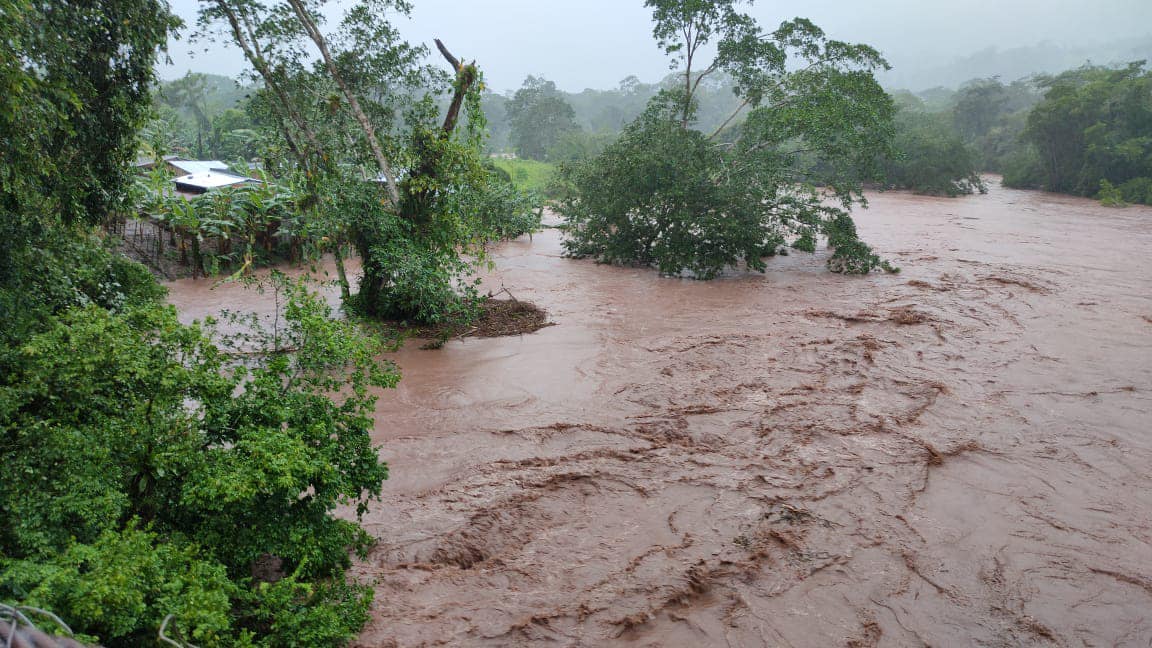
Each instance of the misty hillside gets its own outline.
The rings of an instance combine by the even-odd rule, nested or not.
[[[877,76],[886,87],[908,89],[916,92],[935,87],[956,88],[971,79],[998,76],[1007,82],[1037,74],[1051,74],[1090,63],[1100,65],[1115,65],[1140,60],[1152,60],[1152,35],[1089,46],[1064,46],[1049,41],[1030,46],[1003,49],[991,47],[938,66],[919,67],[915,62],[892,60],[893,70]]]

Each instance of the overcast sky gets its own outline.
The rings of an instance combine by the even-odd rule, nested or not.
[[[395,24],[410,41],[432,44],[432,38],[441,38],[456,55],[477,60],[494,91],[517,89],[527,74],[544,75],[566,91],[613,88],[628,74],[650,83],[666,75],[669,66],[652,39],[650,13],[639,0],[416,0],[411,20],[398,17]],[[835,38],[878,46],[899,71],[933,67],[989,47],[1008,48],[1048,42],[1070,47],[1094,46],[1105,42],[1152,35],[1152,0],[777,0],[760,2],[746,9],[768,27],[795,16],[809,17]],[[163,78],[175,78],[190,70],[236,76],[246,67],[241,54],[233,48],[212,45],[208,53],[184,39],[169,46],[173,65],[161,68]],[[198,0],[169,0],[174,10],[193,25]]]

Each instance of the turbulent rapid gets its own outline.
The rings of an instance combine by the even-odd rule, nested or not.
[[[436,352],[410,344],[391,357],[404,373],[399,388],[381,394],[373,436],[393,475],[363,521],[379,544],[353,574],[375,585],[373,619],[360,637],[361,646],[694,646],[1150,645],[1152,627],[1152,208],[1107,209],[1087,200],[1004,189],[993,178],[989,195],[940,200],[900,193],[870,194],[871,208],[856,215],[861,237],[904,271],[856,278],[827,273],[823,254],[773,258],[767,274],[743,274],[708,282],[663,278],[651,271],[563,259],[558,230],[501,245],[486,284],[545,307],[556,325],[523,337],[454,340]],[[187,319],[259,306],[259,299],[234,285],[207,291],[207,281],[170,283],[171,299]]]

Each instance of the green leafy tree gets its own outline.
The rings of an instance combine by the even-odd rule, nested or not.
[[[1143,188],[1152,175],[1152,92],[1152,73],[1144,68],[1144,62],[1135,62],[1120,68],[1085,67],[1050,77],[1041,77],[1037,82],[1045,92],[1043,99],[1028,115],[1022,138],[1033,147],[1031,152],[1023,153],[1005,179],[1007,184],[1089,196],[1098,194],[1103,179],[1118,187],[1125,199],[1137,202],[1145,201]]]
[[[1100,189],[1097,198],[1103,206],[1114,207],[1126,207],[1127,203],[1124,199],[1123,192],[1106,179],[1100,180]]]
[[[1008,100],[1005,87],[997,78],[972,80],[959,90],[953,112],[956,128],[960,135],[968,139],[975,139],[987,135],[1002,112]]]
[[[165,154],[172,153],[203,159],[217,159],[229,161],[246,160],[256,155],[259,138],[256,133],[252,115],[247,110],[250,95],[257,92],[256,88],[242,86],[234,80],[218,75],[198,73],[189,73],[183,77],[162,83],[154,94],[156,121],[148,128],[162,131],[169,139],[169,146],[161,147]],[[157,147],[145,146],[142,152],[151,156]]]
[[[955,130],[947,113],[929,113],[919,109],[924,104],[914,97],[905,97],[905,105],[897,114],[895,120],[894,155],[883,162],[885,185],[899,189],[907,189],[921,194],[954,196],[988,191],[979,174],[976,155]]]
[[[614,141],[616,136],[609,132],[590,133],[582,130],[572,130],[562,135],[549,149],[548,158],[557,163],[571,163],[594,158],[602,153],[606,147]]]
[[[346,322],[335,321],[325,302],[274,274],[271,287],[284,299],[277,323],[244,340],[241,349],[259,354],[260,362],[233,363],[197,328],[179,325],[173,309],[149,304],[113,312],[95,306],[68,312],[49,330],[26,341],[5,380],[0,430],[6,440],[0,500],[10,523],[0,535],[3,553],[0,593],[58,612],[76,629],[109,645],[138,645],[152,637],[168,614],[181,632],[196,643],[282,645],[297,641],[283,626],[309,626],[308,617],[327,607],[342,612],[331,628],[309,628],[347,641],[364,622],[369,589],[345,585],[342,572],[349,564],[349,547],[363,552],[371,540],[359,526],[331,515],[336,506],[354,504],[362,513],[366,497],[378,496],[387,472],[370,443],[371,386],[392,386],[397,376],[373,361],[379,347]],[[289,607],[275,600],[277,588],[293,588],[295,601]]]
[[[510,196],[481,156],[485,123],[479,105],[484,83],[476,64],[458,60],[440,41],[436,45],[451,68],[451,75],[423,63],[428,50],[407,44],[388,20],[388,14],[406,15],[412,7],[401,0],[362,0],[348,8],[337,28],[324,32],[324,15],[317,0],[293,0],[268,4],[247,0],[215,0],[201,8],[200,24],[206,32],[222,24],[264,83],[258,108],[276,127],[289,162],[267,164],[278,173],[302,173],[309,199],[304,202],[314,222],[327,223],[342,278],[341,246],[349,243],[361,257],[363,272],[357,295],[343,282],[348,304],[369,315],[435,322],[472,313],[477,296],[468,277],[483,253],[483,243],[495,233],[484,228],[494,220],[485,210],[496,208],[486,194]],[[452,97],[441,115],[435,98],[442,91]],[[520,205],[502,203],[499,209],[508,214],[519,213]]]
[[[161,94],[166,100],[168,104],[175,108],[188,110],[193,116],[195,128],[195,144],[194,153],[199,158],[207,157],[210,143],[205,141],[211,134],[211,118],[208,113],[207,100],[207,75],[189,72],[184,77],[166,84],[162,89]]]
[[[245,111],[237,108],[228,108],[213,116],[211,123],[212,143],[211,158],[226,160],[249,160],[257,155],[257,144],[259,140],[252,117]]]
[[[489,89],[485,89],[481,95],[481,103],[482,111],[489,126],[489,135],[487,143],[488,152],[506,153],[512,150],[510,126],[506,114],[506,105],[509,99],[501,94],[493,92]]]
[[[374,360],[381,347],[345,321],[336,321],[323,301],[279,280],[280,323],[255,339],[218,346],[203,328],[179,324],[174,309],[159,304],[163,291],[141,266],[110,252],[94,232],[130,197],[128,176],[139,133],[149,114],[155,57],[176,23],[164,2],[48,3],[0,0],[0,135],[8,145],[0,176],[0,477],[0,600],[52,609],[87,639],[109,646],[153,645],[166,621],[169,634],[201,646],[339,645],[349,642],[366,619],[370,590],[344,580],[351,551],[364,550],[371,538],[355,523],[332,515],[338,505],[358,512],[388,474],[370,440],[371,387],[391,386],[397,374]]]
[[[123,295],[116,284],[133,287],[139,278],[121,261],[101,255],[68,228],[106,223],[123,207],[138,131],[149,115],[152,67],[158,49],[178,22],[158,0],[128,0],[107,5],[81,2],[37,3],[21,0],[0,0],[0,138],[4,143],[4,160],[0,167],[0,317],[0,344],[12,344],[40,328],[47,314],[92,301],[109,304]],[[0,350],[0,375],[4,370],[4,352]]]
[[[977,154],[977,166],[984,171],[1003,171],[1008,160],[1021,149],[1020,136],[1024,129],[1028,111],[1039,101],[1039,95],[1031,81],[1024,79],[1006,85],[996,78],[972,80],[962,86],[953,97],[952,118],[956,131],[962,139]]]
[[[530,75],[505,106],[506,117],[510,126],[511,140],[519,156],[540,161],[548,161],[550,152],[565,135],[579,130],[573,108],[563,97],[552,81]]]
[[[876,175],[875,160],[887,152],[891,133],[892,101],[873,79],[872,71],[886,64],[873,48],[828,39],[820,29],[804,18],[784,22],[774,31],[765,31],[748,15],[738,12],[736,0],[647,0],[655,19],[654,36],[682,75],[678,89],[662,91],[649,106],[599,158],[565,171],[568,195],[561,208],[569,223],[568,251],[575,256],[591,256],[606,262],[650,264],[667,273],[709,278],[738,263],[763,272],[766,258],[785,245],[813,251],[817,237],[824,234],[835,249],[828,266],[835,271],[861,273],[881,265],[880,259],[856,237],[847,209],[862,197],[862,179]],[[740,104],[709,135],[694,128],[699,92],[707,76],[723,72],[732,80]],[[709,63],[699,60],[710,42],[718,53]],[[740,115],[745,119],[736,128],[728,128]],[[814,171],[817,159],[822,166],[819,179]]]

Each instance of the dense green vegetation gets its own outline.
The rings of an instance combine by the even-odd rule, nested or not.
[[[100,4],[70,3],[65,11],[16,0],[1,0],[0,130],[7,147],[0,194],[0,414],[0,599],[53,610],[77,632],[111,647],[153,644],[166,619],[168,635],[199,645],[327,645],[347,642],[363,624],[372,592],[343,578],[352,551],[367,548],[370,539],[357,524],[333,517],[335,507],[378,496],[387,471],[368,438],[372,401],[368,387],[392,385],[397,375],[373,360],[379,346],[347,323],[332,320],[324,303],[279,278],[270,287],[283,296],[280,324],[245,342],[245,362],[234,361],[229,344],[206,328],[179,324],[172,308],[160,304],[163,291],[142,267],[107,251],[95,227],[115,217],[127,196],[136,136],[148,115],[154,59],[175,24],[164,3],[142,0]]]
[[[217,75],[190,73],[184,77],[161,84],[154,94],[156,114],[144,132],[145,153],[152,156],[177,155],[198,159],[211,159],[227,161],[250,160],[258,156],[260,148],[260,119],[248,110],[249,98],[256,89],[241,86],[234,80]]]
[[[1085,66],[1053,76],[1038,76],[1006,84],[997,79],[974,79],[954,91],[939,88],[914,96],[906,92],[896,95],[902,107],[897,119],[896,149],[902,153],[887,162],[886,183],[891,186],[938,194],[967,193],[980,188],[976,171],[1003,173],[1004,185],[1096,197],[1106,204],[1149,203],[1152,184],[1152,74],[1141,61],[1120,67]]]
[[[370,442],[371,387],[391,387],[398,375],[375,361],[381,345],[347,320],[334,319],[325,303],[276,274],[263,289],[276,291],[280,311],[269,329],[249,321],[243,341],[221,337],[208,326],[184,326],[161,300],[163,292],[144,268],[112,252],[99,227],[118,221],[136,202],[191,244],[191,261],[206,270],[251,268],[265,243],[288,240],[332,251],[351,245],[388,275],[375,287],[374,302],[348,297],[366,310],[436,320],[468,306],[453,283],[473,266],[461,251],[481,252],[485,241],[530,230],[539,220],[531,204],[478,155],[484,120],[471,118],[456,136],[460,114],[475,115],[476,68],[458,65],[456,102],[442,120],[429,99],[410,98],[403,130],[387,126],[380,103],[365,108],[377,119],[379,140],[339,101],[320,109],[307,99],[341,86],[339,72],[284,59],[245,109],[245,128],[214,128],[237,116],[226,110],[197,124],[195,151],[227,158],[225,134],[259,125],[258,154],[266,163],[266,184],[213,192],[192,201],[140,190],[130,171],[139,147],[162,154],[164,131],[152,117],[153,63],[176,23],[163,3],[147,0],[52,9],[18,0],[3,0],[0,133],[7,145],[0,197],[0,430],[3,458],[0,480],[0,599],[54,610],[82,635],[111,647],[153,643],[166,620],[168,635],[199,645],[342,645],[365,623],[371,589],[344,579],[351,555],[371,545],[359,525],[332,515],[338,505],[362,512],[366,499],[379,496],[387,471]],[[368,43],[393,42],[377,72],[414,74],[406,44],[381,38],[391,28],[360,14]],[[360,169],[388,154],[406,174],[365,182]],[[180,85],[190,98],[179,99],[196,117],[209,115],[191,77]],[[300,43],[315,14],[303,5],[298,24],[276,36]],[[206,22],[258,6],[218,2]],[[209,237],[229,244],[209,250],[198,246]],[[414,84],[446,79],[430,70]]]
[[[943,112],[932,113],[925,110],[923,101],[911,95],[899,95],[900,107],[895,118],[894,154],[883,159],[881,163],[883,168],[882,183],[885,187],[911,190],[921,194],[954,196],[986,190],[978,173],[979,167],[975,152],[953,128],[951,114]]]
[[[948,196],[983,190],[977,170],[1003,171],[1008,184],[1090,195],[1112,205],[1152,201],[1152,74],[1140,63],[1117,69],[1088,67],[1030,81],[975,80],[956,90],[889,97],[872,76],[886,63],[871,47],[834,41],[804,18],[765,30],[729,0],[650,0],[657,39],[676,71],[659,84],[627,79],[616,90],[565,94],[537,76],[509,98],[486,92],[480,70],[437,42],[446,69],[426,63],[429,52],[404,41],[386,17],[412,9],[403,0],[359,0],[329,27],[320,0],[214,0],[201,4],[199,31],[238,46],[252,67],[248,86],[196,74],[156,87],[155,60],[178,24],[161,0],[105,2],[0,0],[0,139],[5,146],[0,178],[0,600],[51,609],[85,637],[112,647],[152,644],[164,623],[170,636],[201,646],[343,646],[366,621],[372,590],[345,577],[352,557],[369,549],[372,540],[355,521],[335,517],[336,508],[360,515],[389,474],[369,440],[374,389],[396,385],[395,368],[376,360],[384,347],[301,285],[273,272],[253,284],[275,296],[275,318],[237,322],[245,336],[222,335],[214,322],[182,325],[148,271],[115,252],[108,228],[137,212],[164,226],[196,272],[245,275],[262,263],[334,254],[347,313],[434,323],[473,317],[479,299],[474,277],[489,242],[530,232],[539,225],[539,196],[552,192],[569,223],[567,252],[607,262],[650,265],[665,273],[711,279],[733,265],[764,271],[766,258],[788,247],[812,252],[826,239],[833,271],[860,273],[887,266],[858,236],[849,212],[868,183]],[[162,171],[150,180],[131,175],[140,153],[260,161],[262,182],[189,199],[172,195]],[[354,252],[365,270],[355,293],[342,264]],[[489,159],[484,153],[503,138],[523,159]]]
[[[664,273],[709,278],[738,263],[763,272],[766,258],[785,245],[813,252],[818,236],[825,235],[834,251],[828,267],[838,272],[865,273],[883,264],[858,237],[847,210],[861,197],[862,182],[874,170],[874,161],[886,154],[891,131],[892,101],[871,75],[886,63],[873,48],[827,39],[820,29],[805,19],[783,22],[775,31],[765,31],[749,16],[738,11],[736,1],[650,0],[645,4],[653,10],[655,38],[682,73],[679,86],[656,95],[644,112],[599,157],[566,167],[561,211],[569,223],[568,253],[614,263],[654,265]],[[697,129],[697,91],[706,77],[723,70],[734,82],[741,104],[709,134]],[[700,62],[701,49],[714,41],[719,53],[713,61]],[[724,128],[747,110],[747,116],[736,130]]]
[[[580,129],[575,120],[575,112],[560,94],[553,82],[529,75],[522,86],[504,106],[505,114],[508,121],[515,151],[520,157],[541,161],[551,160],[553,149],[562,137]]]
[[[1101,198],[1115,205],[1122,201],[1152,204],[1152,73],[1141,62],[1115,69],[1088,66],[1050,77],[1040,77],[1036,84],[1044,91],[1043,100],[1028,114],[1021,138],[1029,147],[1018,153],[1005,174],[1005,183],[1010,186],[1044,189],[1087,196],[1101,194]]]
[[[1089,196],[1096,195],[1107,179],[1121,202],[1147,202],[1148,182],[1139,162],[1143,124],[1139,99],[1124,101],[1106,96],[1111,92],[1138,96],[1142,91],[1136,78],[1124,82],[1132,86],[1124,90],[1104,78],[1120,69],[1089,67],[1053,76],[1026,77],[1008,83],[996,78],[974,78],[953,89],[938,87],[917,93],[893,92],[898,108],[891,154],[878,162],[883,173],[872,180],[876,185],[935,195],[956,195],[981,191],[980,172],[1004,173],[1009,186],[1040,188]],[[490,129],[485,151],[515,152],[522,158],[553,163],[575,162],[597,156],[634,121],[657,94],[680,86],[683,74],[675,72],[655,83],[644,83],[635,77],[625,78],[616,89],[561,92],[550,80],[530,75],[519,90],[507,97],[483,89],[479,102]],[[256,156],[261,149],[260,116],[245,98],[256,91],[212,75],[191,75],[165,84],[156,95],[161,118],[149,132],[162,133],[156,151],[206,152],[206,156],[227,159]],[[1041,167],[1039,125],[1025,134],[1033,109],[1048,93],[1082,85],[1093,85],[1082,90],[1087,113],[1073,117],[1073,104],[1065,98],[1064,107],[1048,119],[1049,143],[1065,137],[1060,129],[1077,127],[1069,119],[1091,120],[1081,130],[1098,124],[1094,137],[1073,157],[1092,159],[1088,164],[1069,160],[1062,164],[1081,166],[1075,173],[1101,176],[1070,181],[1046,176],[1065,172]],[[731,136],[747,116],[747,108],[728,121],[742,102],[734,79],[721,69],[704,78],[696,90],[695,128],[708,134],[726,122]],[[550,185],[544,177],[546,166],[500,163],[519,187],[543,194]],[[1021,50],[1021,66],[1034,65],[1041,53]],[[450,98],[441,92],[435,100],[444,107]],[[1072,60],[1071,50],[1052,60]],[[956,70],[940,78],[952,79]]]
[[[336,27],[326,30],[319,2],[298,0],[272,6],[245,0],[220,0],[202,5],[199,23],[202,37],[223,37],[243,51],[261,88],[252,96],[249,110],[265,125],[264,168],[275,179],[290,179],[301,195],[293,207],[335,254],[347,306],[366,315],[431,323],[470,317],[479,298],[469,277],[482,260],[487,241],[531,230],[538,216],[531,198],[517,191],[482,155],[486,121],[480,106],[484,79],[474,64],[457,60],[443,44],[436,42],[451,73],[424,62],[429,52],[402,39],[387,17],[411,11],[406,1],[366,0],[348,7]],[[341,262],[349,247],[359,255],[364,270],[356,293],[352,292]]]

